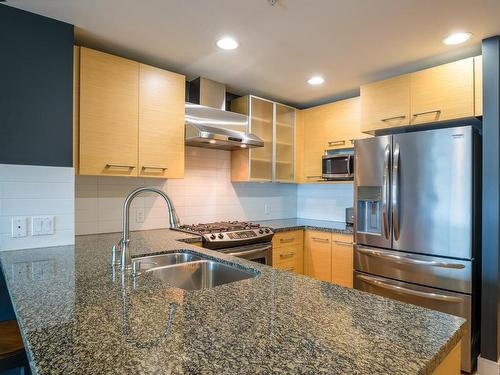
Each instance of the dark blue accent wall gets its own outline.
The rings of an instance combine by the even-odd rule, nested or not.
[[[58,166],[72,166],[72,96],[73,44],[73,25],[24,11],[4,5],[0,5],[0,164],[11,164]]]
[[[483,168],[482,195],[483,199],[482,210],[482,270],[481,313],[481,357],[496,362],[500,355],[500,342],[499,338],[500,330],[500,276],[499,272],[500,268],[499,246],[500,216],[500,128],[500,35],[483,40],[482,49],[483,61]]]

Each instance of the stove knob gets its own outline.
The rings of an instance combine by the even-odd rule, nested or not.
[[[224,237],[222,233],[221,232],[218,236],[219,239],[223,239],[223,237]]]
[[[214,240],[216,237],[213,233],[210,237],[210,239]]]
[[[269,229],[265,229],[265,233],[269,233],[271,231]]]
[[[259,231],[259,234],[263,234],[264,232],[261,228]]]

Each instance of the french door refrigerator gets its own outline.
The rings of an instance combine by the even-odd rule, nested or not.
[[[474,366],[478,350],[477,303],[475,290],[478,278],[480,229],[476,222],[479,206],[479,135],[472,126],[458,127],[381,136],[355,141],[355,180],[354,198],[355,217],[354,284],[355,288],[459,316],[467,319],[467,332],[462,342],[462,370],[470,372]]]

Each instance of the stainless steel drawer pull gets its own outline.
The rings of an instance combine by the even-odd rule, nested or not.
[[[459,269],[464,269],[466,265],[459,263],[444,262],[434,261],[429,261],[420,259],[410,258],[409,256],[388,254],[383,253],[379,251],[366,249],[362,248],[357,248],[357,251],[363,254],[391,261],[395,261],[396,263],[405,264],[403,263],[418,265],[438,267],[442,268]]]
[[[407,118],[406,117],[406,115],[401,115],[399,116],[390,117],[386,118],[382,118],[380,121],[384,122],[392,120],[401,119]]]
[[[442,114],[440,113],[443,112],[439,109],[434,109],[436,110],[431,110],[422,112],[414,113],[413,116],[416,117],[422,115],[434,113],[436,113],[436,115]]]
[[[293,237],[291,238],[282,238],[281,237],[280,242],[283,243],[293,242],[295,238]]]
[[[398,285],[389,284],[371,277],[363,275],[356,275],[356,278],[368,284],[388,290],[390,290],[396,293],[410,295],[427,299],[435,300],[444,302],[455,303],[463,303],[464,301],[462,298],[434,293],[431,293],[419,291],[402,287]]]
[[[295,252],[290,252],[286,253],[280,254],[280,258],[290,257],[295,255]]]
[[[133,169],[136,167],[133,165],[121,164],[107,163],[106,166],[106,168],[124,168]]]
[[[311,237],[312,240],[319,242],[329,243],[330,241],[330,240],[325,238]]]
[[[309,175],[311,176],[306,176],[306,178],[322,178],[322,175]]]
[[[150,169],[161,170],[163,171],[168,169],[168,167],[152,166],[143,166],[142,168],[143,170]]]
[[[336,146],[345,145],[345,140],[339,140],[337,141],[329,141],[328,144],[330,146]]]
[[[295,271],[295,267],[287,267],[289,268],[285,268],[284,270],[289,271]]]
[[[336,240],[334,242],[339,245],[353,246],[352,245],[354,244],[351,242],[349,242]]]

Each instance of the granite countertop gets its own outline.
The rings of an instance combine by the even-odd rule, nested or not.
[[[287,231],[299,229],[308,229],[338,233],[345,234],[353,234],[353,227],[343,222],[319,220],[296,218],[290,218],[288,219],[281,219],[258,221],[254,222],[263,226],[267,226],[271,228],[276,232],[283,231]]]
[[[184,291],[160,282],[147,275],[140,276],[136,281],[113,274],[110,259],[111,247],[120,237],[119,233],[100,235],[78,236],[74,246],[0,252],[1,265],[20,326],[32,369],[35,374],[85,374],[142,373],[161,374],[430,374],[459,341],[464,332],[464,319],[286,272],[177,241],[193,237],[170,229],[132,233],[131,248],[134,256],[183,249],[221,259],[238,267],[251,268],[260,273],[258,277],[199,291]]]

